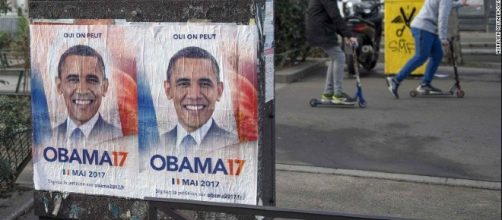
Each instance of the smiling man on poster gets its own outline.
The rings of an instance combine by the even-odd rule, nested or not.
[[[163,134],[161,138],[168,147],[174,146],[186,150],[190,150],[197,147],[207,150],[223,147],[228,143],[235,143],[237,139],[236,135],[219,127],[213,118],[216,103],[221,99],[224,87],[219,75],[220,69],[216,60],[208,51],[198,47],[186,47],[177,52],[170,60],[167,72],[167,79],[164,83],[164,90],[168,99],[173,101],[178,119],[177,125],[169,131]]]
[[[61,56],[58,66],[58,75],[56,78],[56,88],[59,95],[63,96],[68,115],[66,120],[53,129],[53,134],[57,136],[57,143],[67,145],[78,146],[84,143],[96,143],[122,136],[121,130],[113,125],[105,121],[98,111],[105,96],[108,89],[108,80],[105,73],[105,67],[102,56],[95,50],[89,46],[81,45],[75,45],[66,50]]]

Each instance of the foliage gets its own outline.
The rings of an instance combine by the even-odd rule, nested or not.
[[[0,50],[1,50],[8,47],[12,41],[11,37],[8,33],[0,31]],[[4,80],[0,79],[0,84],[4,84],[4,85],[8,84],[8,82]],[[2,57],[0,57],[0,69],[3,65],[3,61]],[[0,55],[1,56],[1,53]]]
[[[294,63],[304,60],[310,48],[307,45],[305,39],[305,13],[308,6],[308,0],[283,0],[281,1],[276,1],[275,10],[275,36],[276,66],[281,67],[287,62]],[[300,61],[297,59],[301,57]]]
[[[10,35],[8,33],[0,31],[0,50],[1,50],[8,47],[12,41],[12,39]],[[4,62],[3,58],[4,57],[0,57],[0,68],[2,68],[4,64]],[[0,79],[0,84],[4,84],[4,85],[8,84],[8,82],[4,80]],[[0,55],[1,56],[1,53]]]
[[[4,145],[7,138],[12,136],[16,133],[27,129],[31,129],[31,116],[30,101],[28,96],[7,96],[1,95],[0,98],[0,145]]]
[[[8,191],[9,188],[13,187],[12,183],[14,182],[15,177],[14,172],[11,167],[7,160],[3,158],[0,158],[0,198],[4,197],[2,196],[4,192]]]
[[[30,48],[29,27],[29,22],[27,18],[23,16],[20,16],[17,24],[18,28],[16,35],[13,40],[10,46],[11,50],[15,51],[19,51],[22,52],[22,55],[25,62],[25,69],[29,69],[30,59]]]
[[[0,0],[0,14],[5,14],[10,11],[12,11],[12,9],[9,4],[10,3],[6,1],[8,0]]]
[[[0,50],[8,47],[12,41],[12,36],[11,38],[10,34],[6,33],[7,32],[0,31]]]
[[[0,175],[0,196],[4,190],[5,191],[12,187],[17,175],[18,166],[23,166],[21,162],[27,155],[29,158],[29,145],[19,145],[17,144],[30,139],[29,131],[31,128],[31,110],[29,102],[30,101],[29,96],[10,96],[0,95]]]
[[[23,84],[23,91],[26,92],[27,88],[26,89],[27,82],[25,81],[29,78],[30,60],[30,45],[29,26],[29,22],[27,18],[23,16],[21,11],[18,11],[19,15],[18,21],[17,25],[18,27],[16,35],[10,45],[11,51],[17,51],[21,53],[21,57],[24,62],[24,66],[23,66],[25,70],[23,79],[25,80]]]
[[[19,7],[17,12],[19,17],[17,24],[17,31],[16,36],[12,37],[8,34],[0,31],[0,49],[8,49],[8,50],[21,53],[22,59],[24,62],[25,75],[23,77],[25,81],[24,84],[23,91],[26,91],[26,87],[27,83],[26,80],[29,76],[28,77],[30,66],[30,50],[29,27],[29,22],[27,18],[23,16],[23,11]],[[12,10],[8,4],[7,0],[0,0],[0,13],[5,13]],[[0,80],[0,84],[8,84],[8,82],[4,80]]]

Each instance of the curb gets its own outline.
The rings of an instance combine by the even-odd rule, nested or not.
[[[497,55],[495,50],[495,46],[492,48],[485,48],[481,49],[477,48],[468,48],[462,49],[461,55],[464,57],[467,56],[489,56],[489,58],[494,59],[498,59],[496,58],[501,56],[499,55]],[[384,58],[385,56],[384,50],[379,52],[379,57],[380,57]]]
[[[440,185],[464,187],[501,191],[501,182],[480,181],[476,180],[463,179],[440,177],[427,176],[404,174],[389,173],[373,171],[328,168],[307,166],[298,165],[276,164],[276,170],[279,171],[300,172],[316,174],[321,174],[334,175],[381,179],[416,183],[420,183]]]
[[[13,211],[10,215],[6,216],[6,220],[13,220],[17,218],[26,213],[29,209],[33,207],[34,203],[34,199],[32,196],[28,201],[21,206],[20,207],[19,209]]]
[[[326,58],[324,59],[308,60],[298,66],[287,68],[282,69],[275,72],[275,82],[278,83],[291,83],[296,81],[304,77],[309,73],[318,71],[326,66],[325,63],[328,59]]]
[[[285,68],[275,71],[275,83],[290,83],[295,82],[314,72],[324,70],[327,66],[328,58],[324,59],[314,60],[307,61],[295,67]],[[485,70],[489,70],[496,69],[493,71],[499,71],[501,64],[499,63],[494,63],[486,62],[481,64],[473,63],[467,63],[457,67],[462,68],[466,68],[466,70],[479,69]],[[449,66],[449,64],[442,64],[439,66]],[[383,64],[383,62],[379,60],[378,64]],[[344,67],[344,71],[346,71],[346,67]]]

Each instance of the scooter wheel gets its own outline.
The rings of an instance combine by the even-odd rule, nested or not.
[[[362,108],[366,108],[367,104],[365,101],[363,102],[358,102],[359,107]]]
[[[459,98],[463,98],[465,94],[463,90],[457,90],[456,92],[456,96]]]
[[[419,93],[415,90],[413,90],[409,92],[409,95],[412,97],[416,97],[418,94]]]
[[[311,99],[309,103],[311,107],[316,107],[318,103],[318,100],[316,99]]]

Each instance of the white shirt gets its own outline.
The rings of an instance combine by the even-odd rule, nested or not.
[[[83,124],[79,126],[70,118],[68,117],[66,121],[67,121],[67,125],[66,140],[69,140],[72,133],[76,128],[79,128],[83,133],[86,140],[88,136],[89,136],[94,126],[99,118],[99,113],[97,114],[95,114],[90,120]]]
[[[193,137],[197,144],[197,146],[199,146],[201,142],[208,132],[213,122],[212,118],[209,120],[202,126],[198,129],[190,133],[186,131],[180,123],[177,124],[177,132],[176,147],[180,147],[182,141],[185,136],[190,135]]]

